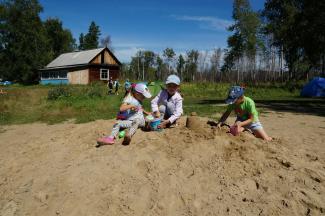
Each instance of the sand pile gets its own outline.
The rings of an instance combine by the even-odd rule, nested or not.
[[[270,134],[276,137],[275,141],[270,143],[255,139],[251,134],[245,133],[237,137],[228,134],[226,127],[221,130],[206,124],[207,119],[191,115],[187,121],[184,117],[178,127],[160,132],[137,132],[129,147],[118,143],[112,146],[94,147],[96,138],[107,133],[115,121],[98,121],[85,124],[64,123],[55,125],[35,124],[2,127],[0,135],[0,215],[155,215],[325,215],[325,135],[324,118],[312,116],[293,117],[289,114],[270,113],[267,117],[261,117]],[[304,127],[299,126],[301,121],[305,122]],[[292,126],[285,125],[289,120]],[[316,132],[315,125],[319,128]]]

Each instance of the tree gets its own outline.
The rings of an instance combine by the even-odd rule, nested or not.
[[[179,74],[180,78],[181,80],[182,78],[183,73],[185,66],[185,60],[182,55],[181,53],[178,58],[177,65],[177,73]]]
[[[62,23],[59,19],[55,19],[49,18],[44,23],[44,25],[46,32],[48,40],[49,40],[50,52],[52,54],[52,58],[54,58],[58,56],[63,53],[72,51],[76,48],[75,41],[70,31],[71,30],[65,29],[62,27]]]
[[[78,49],[80,50],[84,50],[85,49],[84,46],[84,35],[82,32],[79,37],[79,44]]]
[[[283,48],[285,55],[286,61],[289,67],[290,74],[290,78],[295,77],[296,69],[295,71],[294,66],[299,58],[299,48],[298,44],[299,38],[299,32],[296,32],[295,28],[296,22],[295,18],[299,13],[299,8],[298,4],[302,2],[301,0],[287,0],[283,1],[275,0],[267,0],[265,3],[265,7],[263,11],[263,15],[266,20],[266,24],[265,28],[266,34],[272,35],[273,43],[274,46]]]
[[[237,62],[237,82],[239,82],[240,68],[239,70],[240,60],[243,67],[244,65],[244,70],[248,69],[252,75],[252,81],[255,74],[256,56],[258,45],[260,45],[258,36],[260,29],[261,25],[258,14],[252,10],[248,0],[235,0],[233,6],[233,18],[235,22],[232,26],[228,27],[230,31],[234,32],[234,34],[228,38],[228,49],[226,54],[225,63],[223,70],[231,70]],[[247,69],[244,62],[246,58],[248,61],[248,67]]]
[[[132,70],[135,75],[135,79],[139,80],[143,78],[144,72],[144,68],[142,63],[144,58],[143,53],[140,49],[135,55],[136,56],[131,57],[130,70]]]
[[[171,64],[174,59],[175,55],[176,55],[173,49],[171,48],[166,48],[163,52],[163,56],[164,56],[167,62],[168,66],[168,72],[170,75],[171,71]]]
[[[158,55],[156,55],[156,61],[155,59],[156,65],[156,72],[155,76],[156,80],[162,80],[164,79],[163,74],[166,74],[163,72],[165,69],[165,65],[162,58]]]
[[[102,38],[100,42],[102,43],[100,43],[101,45],[99,46],[103,47],[106,47],[110,49],[110,51],[112,51],[113,53],[114,50],[112,46],[112,44],[111,37],[109,35],[105,36],[104,38]]]
[[[1,46],[0,63],[0,76],[5,79],[18,81],[24,83],[34,83],[38,81],[38,72],[37,70],[41,68],[50,61],[49,48],[49,43],[45,29],[39,16],[39,13],[43,10],[37,0],[7,0],[5,1],[1,1],[1,12],[0,16],[1,21],[0,42]]]
[[[296,18],[295,25],[296,29],[295,33],[299,34],[299,45],[303,50],[303,54],[306,60],[309,64],[305,75],[308,79],[308,73],[312,70],[319,70],[324,77],[325,75],[325,22],[324,24],[325,16],[325,1],[307,0],[303,0],[300,5],[301,9],[299,16],[295,17]]]
[[[94,21],[92,21],[89,27],[88,32],[84,37],[84,42],[83,47],[85,50],[89,49],[93,49],[98,48],[99,44],[98,39],[99,41],[99,36],[101,35],[100,31],[99,26],[98,27]]]
[[[299,79],[304,78],[308,78],[310,71],[317,71],[321,74],[325,75],[325,26],[324,22],[325,16],[325,1],[309,0],[287,0],[283,1],[277,0],[266,0],[263,12],[263,16],[266,20],[266,34],[272,35],[274,40],[273,45],[283,52],[287,64],[289,68],[289,78]]]
[[[197,78],[202,81],[206,81],[207,80],[208,72],[208,57],[209,53],[208,50],[203,51],[199,52],[198,63],[197,62],[198,67],[197,76],[198,74]]]
[[[186,56],[187,61],[186,62],[186,73],[185,80],[188,81],[193,81],[195,80],[195,76],[197,72],[199,53],[199,51],[195,50],[189,50],[191,51],[187,51]]]
[[[155,53],[151,51],[147,50],[148,51],[144,51],[143,55],[144,59],[144,71],[146,72],[143,77],[144,77],[144,79],[148,80],[152,78],[153,78],[154,74],[153,74],[155,70],[153,68],[155,61]]]
[[[211,71],[213,76],[213,80],[216,81],[217,81],[217,75],[220,70],[221,60],[222,53],[222,49],[220,48],[216,49],[215,50],[214,48],[213,53],[210,59],[211,63]],[[220,75],[219,79],[221,82],[221,72]]]

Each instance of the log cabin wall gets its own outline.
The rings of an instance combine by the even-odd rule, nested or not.
[[[101,57],[102,53],[101,53],[95,57],[91,62],[93,64],[101,64]]]
[[[108,52],[106,49],[103,54],[104,54],[104,63],[107,64],[114,65],[118,65],[117,63],[113,58]]]
[[[100,81],[100,68],[94,67],[90,67],[89,70],[89,83],[96,81]]]
[[[110,54],[107,50],[104,50],[104,51],[97,55],[90,63],[93,64],[103,64],[114,65],[118,65],[118,64]]]
[[[70,71],[69,70],[67,77],[68,75],[69,83],[70,84],[88,84],[89,82],[89,73],[88,75],[89,70],[87,69],[82,69],[84,70]]]
[[[109,77],[112,77],[113,80],[115,80],[119,78],[119,66],[115,66],[101,65],[92,65],[89,69],[89,83],[97,81],[101,81],[106,83],[109,80],[100,80],[100,69],[108,69],[109,71]]]

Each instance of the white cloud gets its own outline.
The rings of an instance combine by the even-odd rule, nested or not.
[[[143,50],[142,48],[134,47],[129,47],[125,48],[115,48],[115,52],[114,53],[118,59],[122,62],[130,62],[132,56],[136,56],[135,55],[139,50]]]
[[[187,21],[191,21],[198,22],[200,27],[205,29],[214,30],[221,30],[225,31],[229,26],[233,24],[233,22],[229,20],[217,18],[218,17],[204,16],[191,16],[185,15],[181,16],[177,15],[170,15],[177,20]]]

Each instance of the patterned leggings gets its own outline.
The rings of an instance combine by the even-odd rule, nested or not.
[[[128,131],[127,135],[131,137],[133,136],[138,128],[141,127],[145,126],[145,122],[144,119],[136,118],[133,120],[120,120],[115,124],[113,126],[112,133],[111,131],[111,136],[113,136],[116,138],[121,128],[126,129],[128,129]]]

